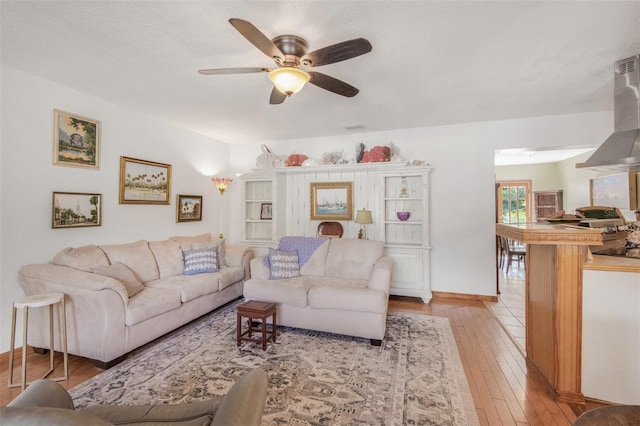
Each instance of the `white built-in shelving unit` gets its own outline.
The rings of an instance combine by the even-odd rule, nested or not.
[[[315,236],[319,221],[310,221],[310,184],[314,182],[353,182],[353,212],[363,208],[372,210],[373,224],[367,226],[367,237],[385,242],[385,254],[394,260],[391,294],[418,297],[426,303],[431,299],[429,254],[431,249],[429,239],[429,176],[432,166],[413,166],[394,163],[370,163],[363,164],[257,169],[241,176],[243,207],[243,243],[252,247],[257,256],[263,254],[271,247],[275,247],[283,235]],[[352,220],[340,221],[345,231],[343,238],[356,238],[359,228]],[[264,218],[264,205],[271,203],[271,219]],[[408,212],[409,218],[403,221],[398,218],[398,212]]]

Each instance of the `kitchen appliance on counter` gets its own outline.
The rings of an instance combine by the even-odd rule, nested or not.
[[[628,237],[632,232],[636,232],[638,228],[635,224],[626,222],[622,214],[619,209],[615,207],[594,206],[576,208],[576,214],[584,217],[577,226],[599,229],[602,234],[603,240],[603,246],[590,246],[590,250],[594,254],[613,255],[633,257],[640,251],[636,250],[634,246],[628,247],[635,244],[628,242]],[[633,251],[628,251],[628,249],[633,249]]]

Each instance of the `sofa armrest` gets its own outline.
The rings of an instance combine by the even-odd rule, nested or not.
[[[369,288],[383,291],[388,295],[390,291],[392,268],[393,270],[393,260],[389,257],[383,256],[375,262],[367,287]]]
[[[267,373],[261,369],[255,369],[236,381],[230,390],[222,399],[211,426],[259,426],[263,415],[266,401],[268,381]]]
[[[250,274],[251,278],[255,278],[268,280],[270,276],[270,270],[269,266],[265,265],[265,260],[266,254],[255,258],[251,260],[250,267]]]
[[[70,410],[74,410],[72,399],[66,390],[59,384],[54,381],[47,379],[40,379],[35,381],[30,385],[23,392],[7,405],[10,407],[38,407],[61,408]]]
[[[126,352],[126,342],[125,311],[129,301],[128,295],[122,283],[115,279],[97,274],[76,270],[68,267],[50,264],[26,265],[20,269],[18,276],[19,282],[27,295],[56,292],[65,294],[65,300],[68,349],[69,353],[100,361],[107,362]],[[35,325],[29,329],[28,344],[35,347],[49,349],[48,314],[46,309],[34,309],[29,311],[30,321]],[[56,320],[54,327],[55,346],[57,350],[61,348],[59,324]]]
[[[225,244],[225,255],[228,266],[243,266],[244,261],[245,257],[251,253],[251,249],[247,246],[231,244]]]
[[[18,276],[19,282],[27,295],[42,293],[57,292],[68,294],[91,291],[112,290],[119,294],[125,306],[128,304],[129,297],[125,287],[121,282],[113,278],[79,270],[68,267],[51,264],[30,264],[22,267],[19,271]]]

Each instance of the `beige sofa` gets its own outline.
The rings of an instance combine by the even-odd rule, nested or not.
[[[99,367],[107,368],[121,361],[127,353],[241,296],[244,282],[249,276],[249,263],[253,255],[248,247],[227,244],[206,234],[190,237],[175,237],[162,241],[139,241],[128,244],[89,246],[63,249],[47,264],[24,265],[19,272],[19,281],[26,295],[55,292],[64,293],[67,316],[68,353],[92,359]],[[30,311],[28,344],[36,348],[49,349],[48,318],[47,309],[34,309]],[[216,272],[198,273],[198,268],[209,271],[207,262],[200,263],[199,255],[213,256],[214,251],[221,268]],[[60,340],[56,340],[54,349],[61,350]],[[185,271],[193,271],[197,273],[184,276]],[[185,269],[185,259],[190,259]]]
[[[383,256],[384,243],[378,241],[334,238],[320,239],[301,237],[284,237],[290,239],[286,245],[281,239],[279,246],[280,252],[270,251],[272,262],[280,264],[282,257],[272,257],[283,253],[299,252],[299,276],[287,278],[274,279],[273,265],[262,256],[251,260],[251,279],[244,284],[244,297],[248,300],[255,300],[277,302],[277,323],[281,325],[367,338],[371,339],[372,344],[379,345],[385,334],[389,292],[393,262],[390,258]],[[314,242],[318,242],[311,254],[304,254]]]

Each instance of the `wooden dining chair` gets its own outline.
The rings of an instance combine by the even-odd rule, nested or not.
[[[516,244],[504,237],[500,237],[503,239],[502,243],[506,253],[505,258],[506,264],[505,269],[505,273],[508,273],[512,263],[515,259],[518,263],[522,261],[526,269],[526,247],[522,244]]]
[[[341,238],[343,234],[343,226],[338,222],[322,222],[318,225],[317,232],[317,237],[328,237]]]

